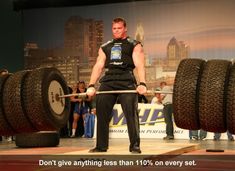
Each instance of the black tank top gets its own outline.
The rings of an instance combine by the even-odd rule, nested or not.
[[[102,45],[101,47],[104,52],[106,56],[105,68],[107,68],[110,70],[116,71],[120,70],[127,71],[132,71],[135,67],[132,56],[133,50],[136,45],[140,43],[140,42],[137,41],[128,37],[124,39],[114,39]]]

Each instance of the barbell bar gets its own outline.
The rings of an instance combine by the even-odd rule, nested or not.
[[[115,94],[130,93],[137,93],[137,91],[135,90],[114,90],[110,91],[96,91],[96,93],[97,95],[102,94]],[[60,95],[61,96],[57,95],[56,99],[61,98],[71,97],[76,96],[87,96],[87,93],[72,93],[74,94]],[[146,94],[152,94],[156,93],[163,94],[173,94],[173,92],[169,91],[159,91],[147,90]]]

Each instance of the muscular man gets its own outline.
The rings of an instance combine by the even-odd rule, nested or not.
[[[145,82],[145,68],[144,64],[145,62],[143,49],[141,43],[127,36],[127,32],[126,21],[122,18],[115,18],[112,22],[112,29],[113,39],[109,41],[101,46],[98,53],[98,57],[96,63],[93,68],[87,92],[87,96],[94,96],[96,92],[94,86],[97,81],[101,75],[104,68],[106,68],[105,74],[99,81],[101,84],[98,91],[121,90],[136,90],[140,94],[144,94],[147,90]],[[124,93],[122,94],[101,94],[97,95],[96,100],[97,124],[97,134],[96,147],[90,150],[89,152],[106,152],[108,148],[109,130],[109,123],[111,119],[112,115],[111,115],[113,107],[116,102],[117,98],[118,98],[127,121],[128,133],[130,142],[129,151],[135,153],[141,153],[140,147],[139,124],[139,119],[137,111],[138,107],[138,95],[135,93]],[[141,83],[137,86],[133,71],[134,68],[136,68],[140,82]]]

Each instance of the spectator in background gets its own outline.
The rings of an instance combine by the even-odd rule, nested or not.
[[[214,141],[216,141],[220,140],[221,134],[222,133],[214,133]],[[234,141],[234,138],[232,134],[228,131],[226,132],[227,134],[228,140],[233,141]]]
[[[71,136],[72,138],[75,137],[77,127],[79,118],[82,117],[82,118],[84,122],[85,116],[85,114],[89,112],[89,104],[90,98],[77,98],[73,96],[72,95],[71,100],[72,102],[76,102],[74,108],[73,121],[72,130],[72,134]],[[85,82],[83,81],[79,81],[77,86],[73,87],[73,93],[85,93],[86,91]],[[84,128],[84,123],[83,126]]]
[[[162,103],[164,107],[163,108],[163,112],[166,125],[166,133],[167,135],[162,139],[167,140],[173,140],[174,138],[174,132],[172,116],[173,116],[173,108],[172,99],[173,95],[171,94],[161,94],[160,97]],[[161,82],[160,85],[162,91],[171,92],[172,92],[172,88],[169,86],[168,86],[166,82]]]
[[[156,92],[154,94],[156,95],[152,98],[151,103],[152,104],[162,104],[161,98],[161,94]],[[160,91],[160,88],[158,88],[154,91]]]

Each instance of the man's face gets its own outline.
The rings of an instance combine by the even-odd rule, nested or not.
[[[160,93],[155,93],[155,96],[158,98],[160,98],[161,93],[160,95]]]
[[[126,36],[127,29],[122,22],[117,22],[119,23],[114,23],[112,24],[112,28],[113,38],[116,39],[125,38]]]

